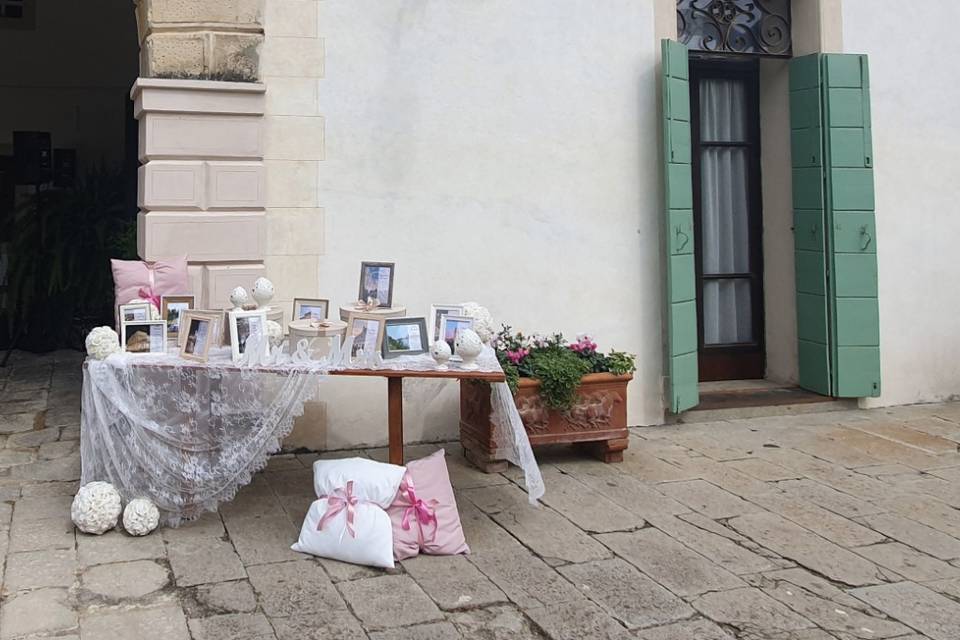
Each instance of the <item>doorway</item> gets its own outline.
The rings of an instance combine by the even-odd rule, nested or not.
[[[764,378],[766,365],[764,336],[762,225],[760,165],[759,66],[755,60],[700,60],[690,57],[691,131],[696,277],[699,378],[700,382]]]

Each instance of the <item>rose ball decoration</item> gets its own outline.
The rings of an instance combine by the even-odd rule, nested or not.
[[[156,529],[159,523],[159,511],[156,505],[146,498],[137,498],[128,503],[123,512],[123,525],[125,530],[130,534],[134,536],[144,536]]]
[[[71,505],[71,517],[77,528],[86,533],[100,535],[115,527],[121,514],[121,498],[119,493],[112,484],[105,482],[91,482],[80,488]]]
[[[88,335],[85,340],[85,345],[88,356],[93,359],[98,360],[102,360],[113,354],[121,351],[120,343],[118,334],[110,327],[103,326],[94,328]]]

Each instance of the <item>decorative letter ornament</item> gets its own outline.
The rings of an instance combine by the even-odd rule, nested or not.
[[[279,347],[283,341],[283,329],[281,325],[275,321],[271,320],[267,320],[265,326],[265,332],[270,344],[274,348]]]
[[[476,370],[478,366],[476,361],[483,348],[483,344],[480,338],[476,332],[470,329],[462,329],[457,332],[457,336],[455,342],[455,353],[462,358],[462,363],[461,368],[465,370]]]
[[[81,487],[74,499],[71,508],[71,515],[74,523],[82,532],[99,535],[115,527],[121,512],[121,496],[109,482],[92,482]]]
[[[144,536],[156,529],[159,523],[159,510],[151,501],[145,498],[138,498],[129,502],[126,506],[123,512],[123,525],[125,530],[133,536]]]
[[[87,336],[85,342],[86,350],[89,357],[98,360],[102,360],[113,354],[121,351],[118,334],[111,327],[103,326],[94,328]]]

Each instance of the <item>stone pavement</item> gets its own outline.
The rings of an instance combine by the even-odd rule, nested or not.
[[[604,465],[562,449],[539,452],[547,488],[542,509],[528,506],[517,471],[488,476],[468,466],[455,444],[445,444],[471,556],[419,557],[387,572],[302,556],[289,550],[312,497],[310,465],[316,454],[278,455],[233,502],[191,524],[135,539],[115,530],[99,538],[74,532],[68,510],[78,482],[79,355],[61,353],[44,357],[18,356],[0,375],[0,556],[4,559],[0,639],[31,638],[148,640],[473,639],[798,640],[907,639],[958,640],[960,625],[960,403],[634,429],[624,464]],[[425,454],[436,445],[407,448],[410,456]],[[359,452],[383,460],[384,449]]]

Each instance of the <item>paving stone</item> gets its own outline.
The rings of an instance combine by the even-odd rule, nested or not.
[[[262,613],[233,613],[189,620],[189,627],[193,640],[275,640],[276,636],[267,618]]]
[[[663,626],[643,631],[638,636],[638,640],[734,640],[734,636],[712,622],[704,619],[697,619]]]
[[[861,519],[864,523],[882,534],[942,560],[948,560],[960,558],[960,540],[922,524],[895,514],[878,514],[865,517]]]
[[[762,574],[745,578],[751,585],[763,589],[771,589],[779,587],[783,584],[795,586],[818,597],[840,604],[847,607],[866,611],[867,607],[861,602],[825,579],[799,567],[795,567]]]
[[[866,515],[882,513],[883,509],[863,500],[848,495],[820,483],[810,480],[790,480],[777,483],[777,487],[791,495],[804,499],[839,515],[849,518],[854,518]]]
[[[462,636],[453,624],[446,622],[440,622],[375,632],[369,634],[370,640],[460,640]]]
[[[28,451],[21,451],[8,449],[0,450],[0,469],[10,468],[27,464],[33,462],[35,458],[35,453]]]
[[[325,558],[315,558],[327,572],[333,582],[337,582],[360,579],[378,576],[393,572],[394,570],[383,569],[354,564]]]
[[[375,578],[339,583],[338,588],[354,613],[368,630],[374,630],[436,621],[444,619],[442,613],[430,599],[409,576],[383,576]]]
[[[950,579],[940,580],[936,581],[926,582],[924,586],[947,596],[959,602],[960,602],[960,578],[952,578]]]
[[[945,453],[956,453],[958,449],[957,442],[909,428],[904,424],[879,422],[875,421],[867,421],[857,424],[852,428],[916,448],[934,455]]]
[[[61,441],[46,443],[40,446],[38,452],[38,457],[43,460],[50,460],[63,458],[70,455],[80,448],[78,441]]]
[[[890,616],[919,631],[933,640],[956,640],[960,635],[960,604],[917,584],[909,582],[898,583],[854,589],[851,594]]]
[[[81,640],[117,640],[121,639],[152,640],[190,640],[190,636],[182,609],[176,604],[167,603],[157,607],[99,611],[80,619]]]
[[[20,590],[44,587],[69,587],[73,585],[78,567],[74,549],[66,550],[50,550],[15,553],[8,555],[3,587],[6,592],[10,593]]]
[[[649,528],[635,532],[604,534],[597,536],[598,540],[672,592],[683,597],[696,595],[714,590],[731,589],[744,586],[743,582],[733,574],[674,540],[657,529]]]
[[[112,600],[139,599],[166,586],[169,579],[168,570],[150,559],[128,562],[96,565],[87,569],[82,576],[82,584],[85,589],[98,596]]]
[[[833,428],[826,435],[838,449],[849,453],[856,451],[861,452],[881,462],[902,464],[918,470],[926,470],[949,466],[949,462],[945,462],[937,456],[926,453],[918,449],[860,431],[849,428]],[[829,459],[822,455],[811,451],[815,455]]]
[[[758,511],[756,506],[704,480],[692,480],[684,482],[665,483],[658,486],[658,490],[696,511],[714,519],[727,518]]]
[[[22,522],[70,517],[70,508],[73,500],[73,496],[47,496],[43,497],[24,497],[17,501],[14,508],[14,522]]]
[[[910,580],[921,582],[951,578],[960,576],[960,569],[910,548],[900,543],[885,543],[856,549],[857,553],[886,568]]]
[[[801,478],[802,474],[764,460],[759,458],[748,458],[746,459],[727,461],[726,465],[759,480],[767,482]]]
[[[740,575],[773,570],[783,566],[783,561],[763,556],[730,539],[734,536],[723,536],[693,525],[687,520],[674,517],[665,517],[657,516],[651,519],[651,524],[671,537],[734,574]],[[699,517],[718,528],[724,528],[704,516]],[[756,549],[758,547],[751,541],[745,541],[746,544]]]
[[[447,610],[482,607],[497,603],[507,603],[507,596],[462,555],[452,556],[433,556],[422,555],[402,562],[404,569],[437,604],[442,609]]]
[[[226,532],[219,513],[206,512],[197,519],[183,523],[178,527],[174,528],[162,527],[158,530],[162,537],[168,544],[207,539],[226,539]]]
[[[75,496],[80,487],[79,482],[75,481],[68,481],[64,482],[46,482],[23,485],[21,493],[23,497],[67,496]],[[68,513],[64,516],[69,517]]]
[[[892,511],[954,537],[960,539],[960,512],[946,504],[934,498],[913,494],[889,495],[889,489],[888,494],[878,493],[877,503]]]
[[[587,638],[598,640],[617,640],[631,638],[627,630],[593,602],[581,600],[564,604],[557,604],[529,610],[526,614],[553,640],[580,640]]]
[[[479,470],[461,455],[453,455],[447,454],[446,461],[452,486],[458,490],[482,487],[508,483],[510,481],[500,474],[494,473],[489,474]]]
[[[514,485],[503,485],[485,488],[469,490],[463,493],[481,509],[487,513],[499,524],[545,560],[551,563],[582,562],[609,557],[609,552],[586,534],[556,512],[546,507],[536,507],[529,504],[527,494]]]
[[[51,634],[75,628],[78,623],[78,616],[71,606],[67,589],[46,588],[18,594],[5,599],[0,610],[0,638],[7,640],[33,634]]]
[[[623,452],[623,461],[616,465],[620,471],[645,482],[654,483],[690,480],[698,477],[695,472],[667,461],[656,454],[664,455],[662,449],[656,452],[646,445],[640,446],[641,440],[631,436],[629,448]]]
[[[258,605],[252,587],[247,580],[239,580],[199,586],[183,594],[183,604],[188,618],[204,617],[212,614],[253,612]]]
[[[880,464],[855,468],[855,472],[877,478],[882,478],[889,476],[907,474],[918,474],[919,472],[903,465],[895,464]],[[930,472],[938,475],[941,470],[938,469]]]
[[[75,548],[74,526],[69,518],[52,518],[41,520],[20,520],[12,525],[10,531],[10,545],[9,550],[13,552],[30,551],[49,549],[71,549]]]
[[[0,415],[0,434],[12,434],[26,432],[34,430],[36,421],[41,414],[37,412],[29,413],[14,413],[16,414],[7,413]]]
[[[541,501],[561,514],[582,530],[593,533],[603,533],[617,531],[627,531],[642,527],[644,523],[643,519],[621,507],[601,494],[570,475],[562,473],[554,468],[544,468],[542,474],[545,485],[550,487],[550,491],[545,494]]]
[[[634,629],[660,625],[690,617],[694,611],[684,602],[621,559],[606,560],[562,567],[557,570],[605,611],[630,629]]]
[[[281,618],[275,618],[271,621],[277,636],[278,640],[367,640],[368,637],[357,619],[347,611],[339,610],[335,610],[317,614],[303,614]]]
[[[81,463],[79,451],[66,457],[50,461],[40,461],[18,466],[11,469],[10,478],[23,482],[73,481],[80,478]]]
[[[527,618],[522,612],[511,606],[494,606],[484,609],[477,609],[452,613],[450,619],[460,632],[465,640],[540,640],[544,637],[539,631],[535,629]]]
[[[105,563],[122,562],[147,559],[162,558],[166,556],[166,550],[164,546],[162,537],[156,533],[147,536],[135,537],[118,530],[111,530],[99,536],[80,533],[76,535],[79,562],[83,566],[88,566]]]
[[[686,513],[690,511],[688,507],[668,497],[650,486],[644,481],[611,468],[620,465],[608,465],[603,463],[587,465],[584,460],[574,463],[559,464],[560,468],[596,491],[602,494],[625,509],[645,519],[654,514],[675,514]]]
[[[251,518],[227,518],[225,522],[232,542],[244,564],[248,566],[259,564],[279,562],[300,559],[301,555],[291,550],[290,546],[298,539],[299,527],[295,527],[285,515],[278,517],[273,515]]]
[[[213,539],[198,539],[167,543],[167,553],[177,587],[184,587],[245,578],[247,574],[231,543]]]
[[[509,599],[524,608],[562,602],[572,601],[582,597],[574,587],[547,564],[514,541],[512,544],[505,544],[498,552],[490,551],[472,554],[467,558],[474,565],[507,595]]]
[[[767,509],[843,547],[863,546],[880,542],[884,539],[882,535],[851,520],[836,514],[806,500],[777,493],[771,493],[752,497],[753,501]]]
[[[783,518],[771,513],[756,513],[731,519],[728,523],[733,529],[783,557],[787,558],[833,580],[852,586],[859,586],[882,583],[885,577],[872,563]]]
[[[345,610],[346,606],[327,575],[319,565],[309,560],[296,561],[254,566],[247,569],[251,585],[257,594],[263,611],[270,617],[284,617],[312,611],[321,606],[325,610]]]
[[[692,606],[709,618],[721,624],[732,626],[746,633],[763,634],[771,635],[777,632],[791,631],[814,627],[812,622],[798,615],[782,604],[755,588],[745,588],[721,592],[708,593],[692,601]]]
[[[34,430],[17,433],[9,436],[7,440],[7,447],[17,449],[34,449],[44,444],[57,441],[59,437],[59,428],[45,428],[47,429]]]

